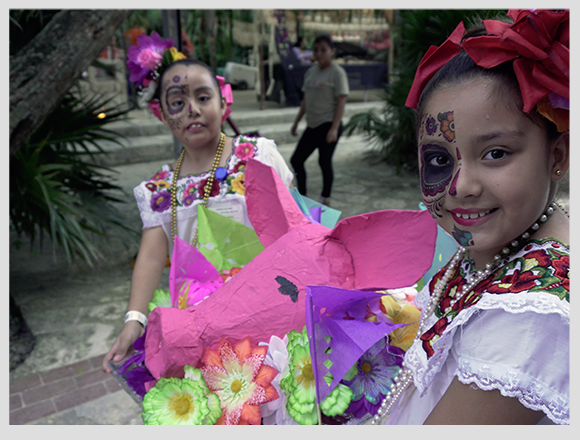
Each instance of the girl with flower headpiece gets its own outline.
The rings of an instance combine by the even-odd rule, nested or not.
[[[513,10],[508,13],[513,23],[486,19],[478,29],[465,31],[462,23],[440,47],[431,47],[420,63],[406,105],[417,110],[417,136],[421,191],[425,204],[433,219],[457,241],[460,249],[415,298],[422,311],[417,336],[405,355],[404,368],[370,424],[569,424],[569,219],[565,210],[554,202],[558,184],[569,168],[569,11]]]
[[[109,361],[119,362],[142,333],[147,322],[148,306],[159,283],[167,258],[172,253],[175,236],[195,245],[197,241],[197,207],[201,204],[211,210],[251,227],[247,214],[245,199],[244,173],[246,162],[252,158],[274,168],[286,186],[290,186],[293,176],[273,141],[265,138],[238,136],[232,139],[221,132],[221,126],[230,112],[229,106],[232,102],[231,89],[202,62],[186,58],[174,48],[172,40],[163,40],[155,31],[152,36],[144,35],[138,37],[136,46],[129,47],[127,66],[143,100],[154,115],[166,125],[183,146],[182,155],[172,164],[166,164],[150,179],[141,183],[134,190],[143,223],[143,232],[132,278],[130,296],[124,328],[103,360],[102,369],[110,373]]]

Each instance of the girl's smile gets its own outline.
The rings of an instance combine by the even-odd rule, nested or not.
[[[456,86],[446,86],[434,92],[425,106],[419,134],[419,160],[421,188],[425,205],[437,223],[456,239],[460,245],[465,246],[477,264],[486,264],[507,244],[519,236],[536,221],[551,201],[551,164],[553,160],[544,129],[522,113],[514,104],[508,104],[508,98],[492,80],[479,78]]]

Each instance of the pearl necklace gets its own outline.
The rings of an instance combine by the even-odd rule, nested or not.
[[[177,235],[177,217],[176,213],[177,209],[177,183],[181,167],[185,154],[185,150],[183,150],[176,164],[171,186],[170,190],[171,196],[171,223],[172,241],[174,242]],[[221,133],[217,149],[209,176],[204,188],[203,206],[207,208],[208,201],[214,181],[216,169],[217,169],[224,149],[226,137],[224,133]],[[193,247],[197,246],[198,234],[197,226],[195,232],[192,242]]]
[[[501,253],[495,255],[493,261],[487,264],[484,270],[479,270],[469,282],[463,286],[461,292],[456,292],[448,307],[441,311],[446,312],[452,308],[454,304],[500,267],[506,264],[510,255],[520,249],[530,237],[532,233],[538,230],[554,212],[557,204],[552,202],[544,214],[527,230],[521,236],[502,249]],[[414,343],[418,341],[423,333],[427,330],[426,325],[427,320],[434,312],[455,272],[456,268],[463,259],[466,252],[465,248],[459,247],[440,281],[435,287],[432,295],[421,316]],[[398,375],[394,378],[390,390],[384,398],[378,411],[371,421],[373,425],[383,422],[390,414],[396,402],[413,382],[413,374],[404,361]]]

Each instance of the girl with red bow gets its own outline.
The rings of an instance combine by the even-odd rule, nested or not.
[[[482,26],[466,31],[462,23],[440,47],[431,47],[419,65],[406,105],[417,110],[417,137],[421,187],[424,203],[434,220],[456,240],[460,248],[449,263],[427,283],[416,299],[422,310],[418,333],[412,346],[406,353],[404,367],[377,415],[369,423],[378,424],[569,424],[569,219],[566,211],[555,202],[558,184],[569,168],[569,11],[519,10],[507,13],[512,22],[484,20]]]

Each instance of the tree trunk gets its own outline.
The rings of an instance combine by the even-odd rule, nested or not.
[[[123,21],[131,14],[131,10],[63,10],[57,14],[31,42],[10,59],[10,154],[22,147],[79,77],[82,72],[97,58]]]

